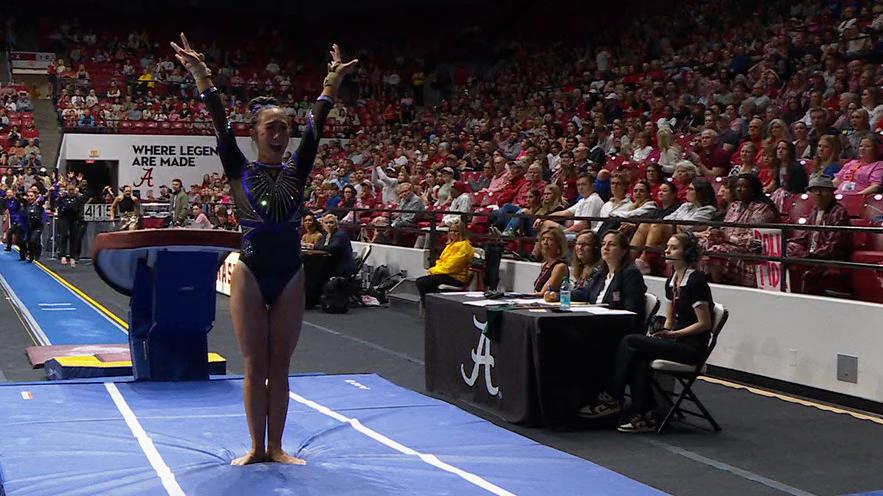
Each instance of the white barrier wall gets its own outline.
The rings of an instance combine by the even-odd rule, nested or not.
[[[719,285],[712,285],[713,298],[730,309],[730,317],[709,364],[883,403],[883,305]],[[405,268],[410,279],[425,274],[423,267],[424,251],[383,245],[374,245],[367,264],[373,266],[386,264],[392,273]],[[540,264],[503,260],[501,264],[501,287],[516,291],[530,291]],[[836,371],[838,353],[857,357],[858,367],[857,384],[837,380]],[[664,280],[657,277],[646,277],[649,291],[662,296]],[[354,243],[354,249],[360,248],[362,243]]]

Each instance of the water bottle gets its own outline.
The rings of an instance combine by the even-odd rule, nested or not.
[[[568,276],[565,276],[561,284],[560,290],[559,295],[560,293],[560,307],[562,311],[569,311],[571,308],[571,295],[572,285]]]

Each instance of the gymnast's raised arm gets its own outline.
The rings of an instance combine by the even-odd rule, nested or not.
[[[346,75],[354,71],[359,59],[354,59],[346,63],[342,62],[340,48],[335,43],[330,50],[331,61],[328,65],[328,73],[323,82],[323,91],[314,104],[310,113],[308,114],[306,128],[302,139],[295,154],[296,162],[299,170],[299,174],[305,177],[309,174],[318,149],[319,142],[326,117],[335,103],[341,83]]]
[[[225,110],[218,91],[211,79],[211,71],[204,62],[205,56],[192,49],[185,35],[181,33],[182,47],[173,42],[169,43],[175,51],[175,57],[191,74],[196,82],[200,97],[206,104],[212,119],[218,141],[218,152],[227,177],[233,179],[241,177],[241,168],[247,161],[236,143],[235,136],[229,127]]]

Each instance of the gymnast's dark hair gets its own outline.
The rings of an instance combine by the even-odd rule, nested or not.
[[[260,114],[264,109],[279,106],[279,102],[276,98],[264,96],[260,96],[252,99],[247,103],[247,110],[250,115],[250,121],[253,128],[256,125],[259,119]]]

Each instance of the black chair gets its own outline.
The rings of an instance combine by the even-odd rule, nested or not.
[[[654,360],[651,364],[654,373],[671,376],[680,384],[680,392],[665,390],[659,383],[654,375],[653,385],[656,390],[668,403],[668,412],[657,428],[657,433],[662,433],[674,416],[683,419],[685,414],[704,419],[709,422],[715,432],[720,431],[720,426],[692,390],[693,385],[699,376],[703,375],[707,369],[706,361],[716,345],[720,333],[728,319],[728,310],[722,305],[717,303],[712,310],[712,331],[709,345],[705,354],[700,362],[696,364],[687,364],[665,360]],[[681,406],[685,399],[698,407],[699,412],[685,409]]]

